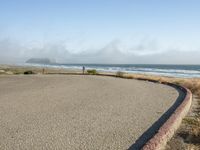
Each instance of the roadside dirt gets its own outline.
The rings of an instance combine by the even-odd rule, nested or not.
[[[200,97],[199,99],[196,95],[195,97],[194,95],[192,105],[190,111],[186,117],[184,118],[180,127],[169,142],[167,144],[165,150],[200,150]]]

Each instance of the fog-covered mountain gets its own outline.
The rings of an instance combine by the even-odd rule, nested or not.
[[[29,59],[25,62],[28,63],[41,64],[52,64],[53,63],[50,59],[46,58],[32,58],[30,59]]]

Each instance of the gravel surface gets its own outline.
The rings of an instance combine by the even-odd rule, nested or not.
[[[38,75],[28,76],[20,75],[16,76],[0,76],[0,149],[68,149],[72,150],[79,149],[111,149],[115,150],[120,149],[127,149],[173,104],[177,98],[179,94],[174,88],[164,85],[144,81],[132,80],[109,77],[90,76]]]

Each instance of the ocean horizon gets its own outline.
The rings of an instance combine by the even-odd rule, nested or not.
[[[28,66],[43,67],[61,68],[66,69],[76,69],[81,70],[83,66],[87,69],[95,69],[100,72],[115,72],[119,71],[129,73],[134,73],[145,74],[156,75],[174,77],[193,78],[197,77],[196,78],[200,77],[200,65],[189,65],[163,64],[36,64],[26,63],[24,64],[19,64],[22,65]]]

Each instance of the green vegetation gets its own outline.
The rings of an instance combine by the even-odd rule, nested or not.
[[[90,70],[87,70],[88,75],[89,74],[96,75],[97,73],[98,72],[94,69]]]

